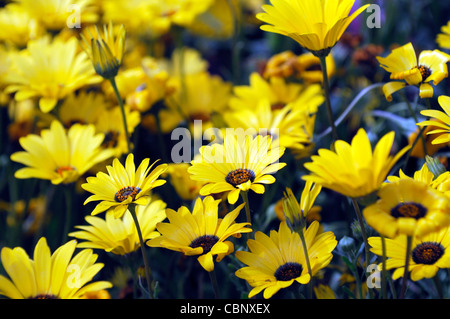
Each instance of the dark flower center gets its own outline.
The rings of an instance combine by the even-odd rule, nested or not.
[[[424,242],[413,249],[412,253],[412,257],[413,261],[417,264],[424,264],[431,265],[435,263],[443,255],[445,250],[443,246],[439,243],[433,242]]]
[[[117,146],[118,144],[118,143],[120,132],[116,131],[110,131],[106,133],[104,139],[102,143],[102,146],[106,148],[113,148]]]
[[[210,252],[210,251],[214,245],[218,242],[219,238],[217,236],[209,235],[204,235],[193,240],[189,246],[189,247],[193,248],[202,247],[203,249],[203,254]]]
[[[274,275],[278,282],[279,281],[288,281],[292,279],[298,278],[301,274],[303,269],[301,264],[296,263],[292,262],[289,262],[285,264],[280,266],[276,271]]]
[[[255,176],[254,172],[248,169],[237,169],[235,170],[230,172],[225,178],[226,182],[234,186],[236,186],[245,183],[250,180],[252,183],[255,177]]]
[[[422,76],[423,81],[424,81],[430,76],[432,72],[431,71],[428,67],[422,65],[421,64],[418,68]]]
[[[427,212],[427,210],[425,207],[418,203],[410,202],[403,202],[405,203],[400,203],[393,208],[391,210],[391,215],[396,218],[403,217],[408,217],[416,219],[419,219],[425,216]]]
[[[53,295],[43,294],[39,295],[33,297],[28,298],[30,299],[59,299],[59,298]]]
[[[129,186],[121,189],[116,193],[114,198],[116,202],[122,202],[128,198],[130,195],[134,201],[136,197],[136,196],[141,190],[139,187]]]

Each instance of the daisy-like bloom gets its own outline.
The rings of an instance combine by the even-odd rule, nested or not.
[[[13,0],[24,10],[28,12],[28,13],[48,30],[53,30],[55,31],[60,30],[66,27],[71,23],[75,24],[78,22],[85,24],[86,23],[95,23],[98,19],[97,7],[92,0]],[[79,17],[75,18],[74,16],[75,12]]]
[[[274,230],[270,231],[270,237],[259,231],[255,233],[255,240],[251,239],[246,242],[251,251],[237,251],[235,254],[237,258],[247,266],[237,270],[235,274],[238,278],[245,279],[252,288],[248,297],[251,298],[264,290],[263,296],[267,299],[270,298],[281,289],[289,287],[296,282],[302,284],[307,284],[318,271],[324,268],[329,264],[333,257],[332,252],[337,244],[335,236],[332,232],[318,233],[319,228],[319,224],[316,220],[305,230],[306,245],[311,266],[312,274],[308,273],[304,252],[299,234],[291,231],[285,222],[280,223],[278,232]]]
[[[431,82],[435,85],[439,84],[444,78],[448,77],[448,68],[446,63],[450,60],[448,55],[438,50],[426,50],[421,52],[417,58],[415,50],[411,42],[407,44],[395,49],[386,57],[376,57],[382,68],[391,73],[390,79],[399,81],[393,81],[386,83],[383,87],[383,91],[385,96],[388,101],[392,101],[392,94],[400,90],[408,85],[413,85],[418,86],[420,90],[419,94],[421,98],[428,98],[433,97],[434,90],[430,83]]]
[[[272,147],[272,137],[257,135],[254,139],[251,135],[243,134],[239,134],[239,131],[234,132],[229,128],[225,134],[223,144],[216,143],[211,145],[202,146],[200,149],[200,156],[191,162],[192,166],[187,169],[191,175],[191,179],[207,183],[200,190],[200,195],[204,196],[217,193],[228,192],[228,203],[235,204],[241,191],[245,192],[251,190],[257,193],[261,194],[265,192],[265,188],[263,184],[271,184],[275,182],[275,177],[271,176],[287,164],[277,162],[286,150],[282,147]]]
[[[226,109],[230,97],[232,84],[229,82],[223,81],[221,77],[213,75],[208,72],[201,72],[193,74],[187,74],[183,77],[174,79],[173,82],[176,86],[176,91],[165,100],[168,108],[162,109],[159,113],[162,132],[169,132],[182,123],[186,122],[193,133],[193,124],[195,120],[202,120],[202,130],[213,127],[213,121],[215,116]]]
[[[203,187],[205,183],[200,181],[192,180],[188,172],[188,168],[191,166],[190,163],[170,163],[167,172],[169,176],[170,182],[173,187],[180,198],[187,201],[191,201],[195,199],[199,196],[199,190]]]
[[[410,147],[407,146],[402,149],[394,156],[389,155],[394,141],[395,132],[390,132],[383,136],[376,145],[373,151],[370,141],[365,130],[360,128],[350,144],[342,140],[335,141],[335,151],[324,149],[318,149],[318,155],[311,156],[312,162],[303,164],[312,174],[301,177],[305,180],[311,181],[324,187],[335,191],[343,195],[353,198],[359,198],[371,195],[379,189],[391,169],[398,160]]]
[[[131,213],[127,210],[121,218],[114,218],[114,212],[110,211],[105,214],[105,219],[95,216],[86,216],[85,219],[89,225],[76,226],[80,231],[69,233],[69,236],[74,237],[80,240],[85,240],[77,245],[78,248],[84,248],[101,249],[117,255],[125,255],[137,251],[140,247],[140,243],[137,231]],[[142,236],[144,241],[154,238],[160,235],[155,229],[157,223],[162,222],[166,217],[165,209],[167,204],[160,200],[153,200],[148,206],[136,206],[136,215],[141,228]]]
[[[122,63],[125,47],[126,30],[122,24],[115,29],[111,21],[108,26],[104,25],[101,33],[96,25],[94,30],[90,30],[88,27],[81,36],[82,41],[80,42],[82,47],[89,57],[97,74],[101,75],[104,79],[111,79],[116,76]]]
[[[261,100],[257,108],[253,109],[248,108],[224,113],[223,117],[228,126],[234,128],[243,128],[244,130],[253,129],[264,134],[268,134],[272,136],[274,145],[276,144],[286,148],[304,151],[307,155],[306,149],[311,149],[313,145],[313,135],[316,111],[315,109],[311,110],[307,109],[308,105],[302,105],[302,108],[294,108],[293,103],[289,104],[278,110],[272,110],[269,100]]]
[[[448,144],[450,141],[450,97],[448,96],[442,95],[438,97],[439,106],[440,105],[444,112],[437,110],[422,110],[420,114],[439,120],[437,121],[432,119],[418,123],[417,125],[421,127],[426,126],[432,126],[437,128],[427,132],[427,135],[437,135],[437,137],[433,139],[431,143],[434,145],[444,144]]]
[[[217,256],[215,261],[219,262],[226,256],[230,254],[234,251],[234,246],[232,242],[227,239],[231,236],[240,237],[242,233],[248,233],[252,231],[251,229],[246,227],[250,223],[234,223],[244,205],[242,204],[232,211],[226,214],[223,219],[218,219],[218,206],[221,200],[215,200],[212,196],[208,196],[203,199],[199,198],[197,199],[193,208],[192,213],[184,206],[180,207],[177,212],[170,209],[165,210],[170,223],[161,223],[157,224],[157,229],[162,235],[149,241],[146,244],[151,247],[160,247],[184,253],[187,256],[198,256],[197,260],[206,271],[210,272],[214,270],[214,262],[213,257]]]
[[[39,23],[29,15],[30,14],[17,4],[9,4],[0,10],[0,41],[11,44],[17,47],[25,47],[29,40],[35,39],[42,35],[44,31]]]
[[[280,34],[287,36],[298,42],[301,46],[318,56],[327,56],[331,50],[340,38],[351,22],[363,11],[370,5],[368,4],[356,9],[353,14],[349,16],[351,10],[355,0],[320,0],[314,1],[292,0],[271,0],[271,5],[263,5],[262,7],[265,12],[255,15],[258,19],[269,24],[260,26],[262,30]]]
[[[399,179],[398,181],[390,183],[382,187],[378,192],[379,200],[363,209],[363,215],[366,220],[368,225],[384,236],[391,238],[401,234],[409,236],[415,235],[420,236],[447,226],[450,224],[450,200],[441,192],[434,189],[425,183],[412,179]]]
[[[112,209],[114,217],[119,218],[124,214],[130,204],[143,205],[148,205],[150,198],[150,193],[153,188],[163,185],[166,181],[158,178],[167,170],[167,164],[161,164],[156,167],[150,172],[156,162],[149,166],[149,157],[143,160],[136,170],[134,162],[134,156],[131,152],[126,159],[125,168],[116,157],[111,165],[106,166],[108,174],[99,171],[95,177],[91,176],[86,179],[87,183],[80,185],[85,190],[94,194],[84,201],[84,205],[92,201],[100,201],[90,215],[95,215],[110,209]]]
[[[422,132],[422,137],[418,137],[418,136],[422,128],[418,127],[416,131],[411,133],[408,137],[408,144],[412,146],[416,139],[421,138],[415,144],[414,148],[411,150],[410,155],[411,157],[415,157],[423,159],[427,155],[432,156],[438,152],[442,148],[446,147],[446,143],[441,143],[437,144],[433,141],[438,138],[442,135],[447,135],[449,134],[447,130],[443,130],[440,132],[429,134],[427,134],[433,131],[441,129],[441,127],[434,125],[439,122],[441,126],[442,123],[443,122],[435,118],[430,118],[426,124],[422,124],[426,121],[417,124],[421,126],[426,126]],[[424,146],[423,139],[425,140],[425,150]],[[450,126],[448,128],[450,131]]]
[[[35,97],[39,99],[39,105],[42,112],[46,113],[51,111],[59,101],[75,91],[86,86],[101,82],[101,77],[97,76],[93,70],[85,53],[79,51],[77,39],[71,38],[66,41],[59,39],[54,39],[51,43],[49,37],[45,37],[40,39],[28,42],[27,49],[23,52],[11,56],[12,62],[14,66],[7,75],[5,79],[8,85],[5,90],[6,94],[15,92],[15,100],[20,101]]]
[[[15,171],[15,177],[20,179],[35,178],[49,180],[54,184],[62,184],[72,183],[76,181],[93,166],[104,161],[113,156],[112,150],[104,150],[101,146],[104,139],[104,135],[100,133],[96,134],[94,125],[87,125],[75,124],[66,132],[61,123],[57,121],[53,121],[49,129],[42,130],[41,135],[30,134],[25,137],[21,137],[19,141],[24,150],[11,154],[11,160],[28,166]]]
[[[323,83],[323,75],[321,69],[319,57],[314,56],[310,51],[297,56],[291,51],[285,51],[272,56],[268,61],[264,70],[264,78],[277,77],[289,78],[290,77],[300,78],[307,83]],[[335,62],[332,54],[330,54],[326,57],[327,71],[327,76],[330,78],[335,72]]]
[[[35,246],[33,259],[30,258],[24,249],[20,247],[10,248],[4,247],[1,252],[1,258],[2,264],[10,279],[0,275],[0,294],[12,299],[79,299],[83,298],[84,294],[113,287],[111,283],[106,281],[91,282],[103,267],[103,263],[96,263],[98,256],[93,253],[91,249],[85,249],[73,256],[77,243],[75,240],[70,241],[60,247],[52,254],[45,238],[43,236]]]
[[[438,43],[440,47],[447,49],[449,49],[450,47],[450,21],[448,21],[447,25],[441,27],[441,32],[443,33],[438,34],[436,38],[436,42]]]
[[[233,95],[230,99],[229,105],[231,109],[236,110],[250,109],[254,111],[262,100],[268,100],[271,106],[271,109],[275,111],[281,109],[289,103],[294,103],[295,106],[300,106],[305,109],[309,109],[313,114],[324,101],[324,97],[320,85],[311,85],[305,86],[298,83],[288,83],[284,78],[275,76],[266,80],[259,74],[255,72],[249,76],[249,85],[242,85],[233,87]]]
[[[412,281],[418,281],[425,278],[431,278],[435,276],[440,268],[450,268],[450,232],[448,227],[443,227],[441,230],[421,236],[415,236],[413,239],[410,254],[410,259],[408,268]],[[405,235],[401,235],[391,239],[385,238],[386,250],[386,269],[395,269],[392,276],[394,280],[404,276],[405,264],[407,245],[407,240]],[[370,237],[368,240],[371,247],[371,251],[378,255],[382,255],[382,245],[380,237]]]

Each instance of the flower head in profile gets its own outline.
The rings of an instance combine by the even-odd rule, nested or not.
[[[350,144],[342,140],[335,141],[335,151],[324,149],[319,149],[318,154],[311,156],[312,161],[303,165],[312,173],[303,177],[304,180],[311,181],[324,187],[335,191],[343,195],[354,198],[361,198],[370,195],[379,189],[391,169],[398,160],[409,148],[409,146],[404,147],[394,156],[390,155],[395,133],[391,132],[383,136],[376,145],[373,151],[370,141],[365,130],[361,128],[354,137]]]
[[[84,294],[95,291],[98,291],[112,287],[112,283],[104,281],[91,282],[103,267],[103,263],[96,263],[98,256],[93,253],[91,249],[85,249],[73,256],[77,243],[74,239],[59,247],[52,254],[46,240],[43,236],[35,246],[33,259],[31,259],[23,248],[17,247],[12,249],[6,247],[2,249],[1,254],[2,265],[10,279],[0,275],[0,294],[12,299],[78,299],[83,298]]]
[[[332,232],[319,233],[319,223],[315,221],[305,230],[305,236],[308,254],[311,266],[312,274],[309,274],[301,240],[299,234],[291,231],[285,222],[281,223],[278,231],[272,230],[269,237],[260,231],[255,233],[255,239],[251,239],[246,242],[251,251],[237,251],[235,254],[237,258],[247,266],[237,270],[235,274],[238,278],[245,279],[252,288],[249,294],[249,299],[264,290],[263,296],[267,299],[270,298],[281,289],[289,287],[296,282],[302,284],[307,284],[316,273],[321,269],[325,268],[330,262],[333,256],[332,253],[337,244],[335,236]]]
[[[122,63],[125,47],[126,32],[124,26],[122,25],[115,29],[111,21],[108,26],[104,25],[101,32],[96,25],[92,32],[88,27],[81,36],[82,41],[80,43],[84,50],[88,55],[92,63],[97,74],[101,75],[104,79],[110,79],[116,76]]]
[[[26,165],[15,172],[15,177],[20,179],[35,178],[49,180],[54,184],[63,184],[72,183],[76,181],[93,166],[106,160],[112,157],[114,153],[110,150],[106,150],[101,147],[105,136],[101,133],[96,134],[94,125],[73,124],[67,132],[59,121],[54,120],[51,124],[50,128],[42,131],[40,135],[30,134],[25,137],[21,137],[19,141],[24,150],[11,154],[11,160]]]
[[[127,210],[121,218],[115,218],[113,211],[108,211],[105,215],[105,219],[95,216],[86,216],[85,219],[89,225],[85,225],[75,226],[80,230],[70,233],[69,236],[74,237],[80,240],[85,240],[77,245],[78,248],[84,248],[101,249],[117,255],[125,255],[137,251],[140,246],[138,235],[131,213]],[[152,200],[148,206],[136,206],[136,215],[141,229],[143,240],[148,240],[156,237],[160,235],[155,229],[157,223],[162,222],[166,217],[165,209],[167,204],[160,200]]]
[[[79,51],[77,41],[74,37],[66,41],[56,38],[50,42],[50,37],[45,37],[28,42],[26,51],[11,56],[13,67],[7,75],[5,80],[8,85],[4,91],[8,93],[15,93],[15,100],[22,101],[31,98],[39,98],[39,105],[42,112],[47,113],[54,109],[58,102],[77,90],[84,87],[101,82],[101,77],[97,76],[93,70],[85,53]]]
[[[415,236],[413,239],[410,254],[409,269],[412,281],[418,281],[425,278],[430,278],[435,277],[439,269],[450,268],[450,232],[448,227],[443,227],[442,229],[422,236]],[[407,240],[405,235],[400,235],[392,239],[385,238],[386,252],[386,270],[395,269],[392,276],[393,280],[403,277],[407,247]],[[382,256],[382,245],[380,237],[370,237],[368,240],[372,252],[378,255]]]
[[[85,190],[94,194],[84,201],[84,205],[92,201],[101,201],[90,214],[95,215],[110,209],[112,209],[115,217],[118,218],[124,214],[130,204],[143,205],[148,205],[150,198],[150,193],[153,188],[163,185],[166,181],[162,179],[157,179],[167,170],[167,164],[161,164],[156,167],[150,172],[156,162],[149,166],[150,159],[145,158],[136,170],[134,160],[134,156],[131,152],[126,159],[125,168],[116,157],[111,165],[106,166],[108,173],[100,172],[95,176],[91,176],[86,179],[87,183],[80,185]]]
[[[286,150],[282,147],[272,147],[272,138],[269,136],[264,136],[258,135],[254,137],[239,130],[234,131],[227,129],[224,139],[223,144],[216,143],[211,145],[204,146],[200,148],[200,156],[191,162],[192,166],[187,169],[191,175],[191,179],[198,181],[205,182],[205,184],[200,190],[200,195],[204,196],[224,192],[228,192],[228,203],[235,204],[241,191],[247,191],[251,190],[257,193],[261,194],[265,192],[265,188],[263,184],[271,184],[275,182],[275,178],[272,175],[287,164],[277,162]]]
[[[450,224],[450,200],[441,192],[420,181],[409,178],[401,179],[383,186],[378,192],[379,199],[374,203],[364,208],[363,215],[368,224],[378,232],[386,237],[393,238],[398,235],[403,234],[410,236],[416,235],[421,236],[447,226]]]
[[[433,135],[436,137],[431,142],[432,145],[448,144],[450,141],[450,97],[448,96],[442,95],[438,97],[439,106],[440,105],[444,112],[437,110],[422,110],[420,113],[425,116],[432,118],[432,119],[418,123],[417,125],[421,127],[425,126],[430,127],[435,127],[435,129],[427,131],[427,135]]]
[[[160,247],[184,253],[187,256],[198,256],[197,260],[204,269],[209,272],[214,271],[214,262],[213,257],[217,256],[215,261],[219,262],[226,256],[234,251],[234,246],[232,242],[227,239],[231,236],[240,237],[242,233],[248,233],[252,231],[251,229],[246,227],[250,223],[234,223],[244,205],[240,205],[232,211],[226,214],[223,219],[218,218],[218,206],[221,200],[214,200],[212,196],[208,196],[203,199],[198,198],[191,213],[187,207],[183,206],[176,211],[167,208],[166,213],[170,223],[161,223],[157,224],[157,229],[162,235],[147,242],[147,245],[151,247]]]
[[[303,47],[318,56],[327,56],[352,21],[363,11],[369,6],[368,4],[361,7],[356,10],[349,16],[351,10],[355,0],[318,0],[314,1],[294,0],[271,0],[271,5],[263,5],[262,7],[265,12],[257,14],[256,18],[268,24],[260,26],[262,30],[281,34],[289,37],[296,41]]]
[[[428,98],[433,97],[434,90],[430,83],[431,82],[435,85],[439,84],[444,78],[448,77],[448,68],[446,63],[449,61],[449,56],[438,50],[426,50],[421,52],[417,58],[415,50],[411,42],[407,44],[395,49],[386,57],[376,57],[382,68],[391,73],[390,80],[399,80],[386,83],[383,87],[383,91],[387,100],[392,102],[392,94],[400,90],[408,85],[413,85],[418,86],[420,90],[419,94],[421,98]]]

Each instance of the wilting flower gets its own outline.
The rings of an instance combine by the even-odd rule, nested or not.
[[[6,76],[6,82],[9,84],[5,90],[8,94],[15,92],[15,100],[20,101],[35,97],[39,97],[39,104],[41,111],[46,113],[51,111],[56,105],[58,101],[66,97],[70,94],[83,87],[101,82],[101,78],[96,75],[89,63],[88,57],[83,52],[79,52],[76,38],[71,38],[65,42],[60,39],[54,39],[51,43],[48,36],[40,39],[28,42],[26,54],[15,54],[11,56],[12,62],[14,66]]]
[[[443,193],[436,190],[424,183],[413,179],[400,179],[382,187],[378,192],[379,200],[363,209],[363,215],[366,220],[368,225],[384,236],[391,238],[401,234],[409,236],[415,235],[420,236],[447,226],[450,224],[450,200]]]
[[[254,138],[251,135],[241,134],[237,130],[236,134],[230,133],[225,134],[223,145],[218,143],[201,147],[200,152],[201,157],[192,161],[192,166],[187,170],[191,175],[191,179],[207,183],[200,190],[200,195],[204,196],[217,193],[228,192],[228,203],[235,204],[241,191],[245,191],[252,190],[257,193],[261,194],[265,192],[265,188],[263,184],[271,184],[275,182],[275,178],[272,175],[287,164],[277,162],[286,150],[282,147],[272,147],[272,137],[259,135]]]
[[[86,248],[101,249],[117,255],[125,255],[137,251],[140,246],[137,230],[130,212],[127,210],[121,218],[114,218],[114,212],[110,211],[105,214],[105,219],[95,216],[86,216],[85,219],[89,225],[85,225],[75,226],[81,230],[70,233],[69,235],[80,240],[86,240],[77,245],[78,248]],[[167,204],[160,200],[152,200],[148,206],[136,206],[136,215],[141,229],[142,235],[144,241],[157,237],[160,235],[155,229],[157,223],[162,222],[166,217],[165,209]]]
[[[104,135],[100,133],[96,134],[94,125],[87,125],[75,124],[71,126],[67,133],[61,123],[55,120],[51,124],[50,129],[46,129],[41,132],[41,136],[33,134],[20,138],[19,142],[25,151],[16,152],[11,155],[11,160],[21,163],[27,166],[16,171],[14,177],[23,179],[30,178],[36,178],[49,180],[54,184],[65,184],[74,182],[92,167],[97,164],[113,156],[112,150],[104,150],[101,146],[104,139]]]
[[[255,233],[255,240],[251,239],[246,242],[251,251],[237,251],[235,254],[237,258],[247,266],[237,270],[235,274],[239,278],[245,279],[252,288],[249,294],[249,299],[264,290],[264,298],[270,298],[281,289],[286,288],[297,282],[301,284],[307,284],[316,273],[321,269],[325,268],[330,262],[333,256],[332,253],[337,244],[335,236],[332,232],[318,233],[319,227],[319,223],[315,221],[305,230],[305,235],[308,254],[311,266],[312,274],[308,274],[308,269],[306,263],[305,255],[299,234],[291,231],[285,222],[280,223],[278,232],[273,229],[270,233],[270,237],[259,231]]]
[[[412,280],[417,281],[426,278],[431,278],[435,276],[439,269],[450,268],[450,232],[448,227],[443,227],[442,229],[422,236],[415,236],[412,242],[409,265],[408,269]],[[401,235],[391,239],[385,238],[386,252],[386,270],[395,269],[392,275],[393,280],[403,277],[404,273],[407,247],[407,240],[405,235]],[[378,255],[382,256],[382,245],[380,237],[370,237],[368,240],[372,252]]]
[[[103,25],[103,32],[99,31],[98,27],[95,27],[95,31],[88,28],[85,31],[81,36],[82,41],[80,43],[84,50],[88,55],[92,63],[97,74],[101,75],[104,79],[110,79],[116,76],[121,65],[125,48],[125,44],[126,32],[124,26],[120,25],[118,28],[114,28],[112,22],[108,25]]]
[[[146,244],[151,247],[160,247],[181,252],[188,256],[198,256],[197,260],[206,271],[210,272],[214,270],[214,265],[213,256],[217,256],[215,261],[219,262],[226,256],[234,251],[234,246],[232,242],[227,240],[230,236],[240,237],[242,233],[247,233],[253,231],[246,227],[250,223],[234,223],[244,205],[243,203],[229,213],[222,219],[218,218],[218,206],[221,200],[214,200],[212,196],[208,196],[203,199],[198,198],[191,213],[187,207],[183,206],[179,208],[177,212],[168,208],[166,213],[170,223],[161,223],[157,224],[157,229],[162,235],[149,241]]]
[[[258,19],[269,24],[260,26],[262,30],[281,34],[289,37],[296,41],[303,47],[310,51],[317,56],[327,56],[352,21],[363,11],[369,6],[369,4],[362,6],[349,16],[351,10],[355,0],[320,0],[314,1],[292,0],[271,0],[272,5],[263,5],[264,13],[257,14]]]
[[[149,158],[144,159],[136,170],[134,162],[134,156],[131,152],[126,159],[125,168],[116,157],[111,165],[107,165],[108,174],[100,171],[95,177],[91,176],[86,179],[87,183],[82,184],[81,187],[87,191],[94,193],[84,201],[84,205],[92,201],[100,201],[90,215],[95,215],[110,209],[112,209],[115,217],[118,218],[124,214],[130,204],[143,205],[148,205],[150,198],[150,193],[153,188],[163,185],[166,181],[159,178],[161,174],[165,172],[167,168],[167,164],[159,164],[150,174],[150,171],[156,162],[149,166]]]
[[[430,83],[431,81],[435,85],[439,84],[444,78],[448,77],[448,69],[446,64],[449,60],[449,56],[438,50],[428,50],[422,51],[417,59],[416,53],[412,44],[409,43],[401,47],[395,49],[386,57],[376,57],[382,68],[391,73],[390,79],[395,80],[402,80],[400,81],[394,81],[386,83],[383,87],[383,91],[387,100],[392,102],[392,94],[409,85],[419,86],[420,90],[419,94],[421,98],[429,98],[433,96],[433,88]]]
[[[77,243],[74,239],[59,247],[52,255],[45,238],[43,236],[35,246],[33,259],[30,259],[24,248],[18,247],[13,249],[5,247],[1,252],[1,258],[2,264],[10,279],[0,275],[0,294],[12,299],[81,299],[85,293],[111,288],[112,284],[106,281],[91,282],[92,280],[104,266],[102,263],[96,263],[97,255],[93,253],[91,249],[85,249],[73,256]]]
[[[425,110],[421,111],[422,115],[437,119],[439,121],[432,120],[424,121],[416,124],[421,127],[426,126],[432,126],[437,128],[427,132],[427,135],[439,135],[430,142],[434,145],[450,143],[450,97],[442,95],[438,97],[438,101],[444,112],[437,110]]]
[[[409,148],[409,146],[404,147],[394,156],[389,155],[394,141],[394,132],[387,133],[379,140],[372,153],[372,146],[365,130],[360,128],[350,144],[342,140],[335,141],[335,151],[324,149],[318,150],[318,155],[311,156],[312,162],[303,164],[312,174],[301,177],[305,180],[311,181],[349,197],[356,198],[364,197],[370,195],[379,189],[391,169],[398,160]]]

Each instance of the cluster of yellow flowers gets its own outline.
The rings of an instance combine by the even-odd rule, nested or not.
[[[378,268],[382,278],[380,297],[387,297],[387,273],[393,268],[392,280],[403,277],[400,296],[405,297],[408,282],[435,277],[441,268],[450,268],[450,173],[442,162],[431,156],[450,143],[450,96],[440,95],[437,99],[444,112],[429,107],[438,84],[448,77],[447,63],[450,56],[441,50],[423,50],[417,58],[412,42],[396,48],[387,56],[374,58],[393,80],[382,85],[386,101],[393,102],[393,94],[408,86],[417,86],[417,97],[429,105],[419,113],[430,119],[420,122],[410,106],[417,129],[403,147],[394,131],[387,132],[375,143],[371,133],[359,126],[350,143],[341,138],[340,120],[335,121],[329,78],[340,79],[332,51],[351,23],[370,5],[352,9],[356,0],[270,0],[271,4],[247,0],[139,0],[127,1],[99,0],[13,0],[0,10],[0,102],[5,114],[10,148],[0,148],[10,159],[8,166],[16,180],[40,180],[45,189],[65,193],[62,223],[58,225],[59,247],[51,254],[46,221],[36,215],[33,219],[36,242],[32,260],[23,247],[1,249],[1,262],[7,276],[0,275],[0,294],[9,298],[55,299],[60,298],[111,298],[108,289],[114,289],[116,279],[93,280],[106,265],[93,250],[99,250],[115,256],[139,255],[138,267],[132,266],[133,279],[138,272],[140,297],[157,298],[164,281],[151,265],[154,259],[162,263],[161,248],[196,257],[200,267],[209,274],[215,297],[221,296],[220,282],[216,276],[217,264],[227,257],[234,270],[232,275],[250,286],[246,296],[270,298],[281,290],[306,293],[308,298],[335,298],[324,277],[325,270],[343,247],[334,232],[326,229],[320,220],[321,207],[314,205],[319,196],[341,195],[353,205],[357,223],[352,226],[361,236],[365,257],[354,263],[367,268],[376,255],[381,258]],[[246,25],[260,26],[261,30],[295,39],[299,48],[277,52],[264,61],[264,68],[248,71],[248,84],[240,83],[239,34]],[[229,80],[217,71],[191,38],[233,43]],[[195,145],[189,162],[171,163],[167,136],[183,126]],[[316,137],[316,123],[326,113],[332,138],[330,147],[315,148],[323,139]],[[374,297],[375,291],[363,287],[357,269],[353,269],[354,298]],[[23,217],[14,216],[15,207],[11,205],[6,227],[16,230],[24,227]],[[450,48],[449,23],[436,40],[443,49]],[[403,172],[414,157],[421,165],[412,178]],[[277,199],[271,218],[263,209]],[[43,216],[54,197],[47,196]],[[205,137],[209,129],[216,129],[214,135]],[[167,196],[161,190],[171,186]],[[398,167],[405,156],[403,170]],[[186,37],[193,45],[185,46]]]

